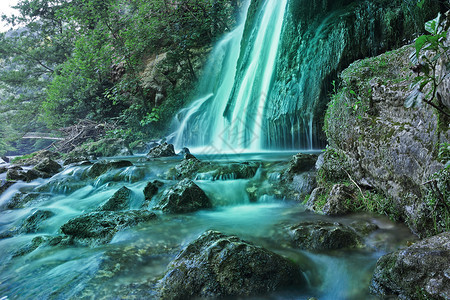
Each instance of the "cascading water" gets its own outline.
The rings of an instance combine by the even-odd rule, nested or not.
[[[267,0],[258,15],[249,36],[251,42],[245,48],[241,49],[249,3],[246,4],[240,25],[233,31],[226,35],[224,39],[218,43],[213,52],[202,81],[203,85],[200,89],[200,97],[188,108],[180,112],[179,116],[182,120],[178,130],[175,135],[174,145],[179,148],[186,146],[194,148],[199,147],[210,147],[212,152],[224,151],[228,152],[259,151],[263,148],[264,131],[262,126],[267,98],[276,66],[276,61],[287,4],[287,0],[276,1]]]

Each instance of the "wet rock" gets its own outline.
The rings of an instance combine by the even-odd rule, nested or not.
[[[375,224],[371,222],[363,220],[357,220],[350,223],[349,226],[350,227],[358,233],[363,236],[369,235],[370,234],[375,231],[379,229],[378,225]]]
[[[375,269],[370,288],[371,292],[382,297],[397,296],[402,299],[450,299],[450,232],[445,233],[425,239],[405,249],[390,253],[381,257],[378,261]]]
[[[8,167],[6,166],[0,166],[0,174],[6,173],[8,169]]]
[[[149,147],[144,141],[140,141],[138,142],[133,144],[133,147],[132,145],[131,149],[133,152],[134,153],[143,154],[141,153],[146,153],[148,151]]]
[[[307,285],[300,268],[290,261],[277,254],[242,240],[235,236],[227,236],[217,231],[208,231],[192,242],[170,263],[167,273],[160,282],[159,298],[164,299],[212,298],[244,296],[256,296],[291,287],[301,288]]]
[[[84,176],[85,177],[95,178],[103,174],[112,169],[116,169],[128,167],[133,165],[130,161],[124,160],[120,160],[118,161],[104,161],[98,162],[92,165],[88,170]]]
[[[206,167],[209,164],[199,160],[191,154],[186,154],[184,159],[177,165],[173,168],[168,171],[166,175],[167,179],[184,179],[186,178],[191,179],[195,179],[197,174],[201,169]]]
[[[297,174],[310,171],[315,168],[315,165],[318,157],[317,155],[298,153],[292,157],[289,163],[287,168],[283,174],[283,179],[288,181],[291,180]]]
[[[54,216],[54,212],[43,210],[37,210],[24,220],[19,227],[13,227],[8,229],[0,234],[0,239],[4,239],[7,238],[12,237],[19,234],[35,233],[39,231],[42,223],[46,220]]]
[[[39,236],[34,238],[33,238],[31,242],[20,248],[15,252],[14,252],[12,256],[13,258],[22,256],[28,254],[32,252],[38,248],[44,246],[54,246],[68,244],[68,239],[62,236]]]
[[[337,222],[334,223],[321,221],[316,221],[314,222],[303,222],[289,227],[288,230],[291,237],[295,245],[301,249],[318,251],[325,250],[332,250],[346,248],[352,248],[361,246],[361,240],[358,234],[350,228]]]
[[[144,194],[145,200],[146,200],[150,201],[158,192],[159,188],[160,188],[164,185],[161,181],[155,180],[153,182],[149,182],[144,189]]]
[[[187,155],[191,155],[193,156],[190,152],[190,151],[187,147],[183,147],[181,151],[176,155],[181,156],[182,156],[186,158],[185,156]]]
[[[28,166],[32,165],[36,165],[43,161],[47,159],[54,160],[58,159],[62,156],[58,153],[47,150],[41,150],[43,151],[38,151],[30,155],[32,156],[24,159],[14,160],[14,164],[19,165],[28,165]]]
[[[8,169],[6,176],[6,179],[9,181],[28,181],[28,178],[26,174],[26,171],[22,169]]]
[[[93,164],[89,161],[97,158],[94,157],[81,156],[79,157],[70,157],[65,160],[64,159],[63,165],[66,166],[72,164],[88,165]]]
[[[100,211],[118,211],[125,210],[130,208],[132,194],[131,190],[124,186],[115,192],[111,198],[107,200],[107,202],[102,205],[97,209]]]
[[[55,215],[53,212],[45,210],[36,210],[31,216],[27,217],[20,228],[18,233],[34,233],[38,232],[42,223],[43,222],[48,219]]]
[[[148,158],[154,158],[167,157],[176,156],[174,148],[174,146],[165,142],[165,143],[162,144],[155,147],[151,149],[147,155]]]
[[[352,203],[356,196],[355,195],[353,189],[341,184],[337,184],[332,187],[330,192],[326,203],[322,210],[324,214],[329,215],[344,215],[354,211],[349,207],[349,203]]]
[[[61,168],[61,167],[58,163],[53,160],[49,158],[45,158],[35,166],[34,169],[40,172],[46,173],[52,175],[58,173]]]
[[[308,210],[316,212],[321,212],[322,207],[320,203],[320,196],[325,193],[325,188],[321,187],[317,187],[312,191],[308,200],[305,205]]]
[[[61,232],[73,238],[76,242],[93,246],[100,244],[105,244],[111,241],[115,234],[119,231],[129,227],[135,226],[141,223],[147,222],[155,219],[156,215],[152,212],[141,210],[132,210],[122,212],[98,211],[84,214],[69,221],[61,227]]]
[[[201,209],[207,208],[211,208],[212,204],[210,200],[206,195],[203,190],[198,187],[194,182],[188,179],[184,179],[168,190],[164,194],[161,201],[155,208],[167,213],[183,213],[192,212]]]
[[[15,181],[7,181],[3,182],[4,181],[0,182],[0,195],[4,194],[2,193],[4,192],[10,187],[17,182]]]
[[[48,199],[51,196],[47,195],[38,193],[26,193],[18,192],[20,193],[16,193],[5,205],[6,210],[7,209],[11,209],[22,208],[28,203],[40,197]]]
[[[249,179],[255,176],[257,171],[260,166],[258,163],[248,162],[241,163],[236,163],[216,166],[212,165],[208,166],[207,169],[212,169],[211,174],[214,180],[240,179]]]

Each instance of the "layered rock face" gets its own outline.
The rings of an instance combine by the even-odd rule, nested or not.
[[[343,87],[334,97],[327,110],[326,128],[329,144],[343,155],[343,168],[362,186],[373,188],[385,195],[391,201],[393,217],[405,221],[414,232],[421,236],[428,236],[433,225],[431,215],[433,208],[429,205],[432,199],[436,201],[434,209],[441,207],[445,210],[445,196],[448,183],[448,173],[442,173],[445,162],[439,157],[440,145],[450,142],[450,131],[448,125],[448,118],[424,103],[418,107],[407,109],[403,104],[412,91],[411,84],[415,76],[411,69],[410,55],[416,50],[411,46],[406,46],[398,50],[370,59],[355,62],[341,74]],[[438,189],[430,187],[435,182]]]

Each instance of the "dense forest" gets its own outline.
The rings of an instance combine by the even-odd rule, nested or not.
[[[241,1],[211,1],[207,0],[171,1],[157,0],[147,1],[93,0],[85,1],[23,0],[15,6],[19,13],[12,16],[2,16],[14,29],[0,35],[0,59],[1,66],[0,81],[1,95],[0,154],[17,149],[21,152],[31,152],[44,146],[45,141],[20,141],[25,132],[52,132],[60,128],[76,124],[83,119],[109,124],[108,136],[126,137],[129,142],[141,139],[148,139],[166,130],[172,116],[186,101],[198,76],[200,66],[212,44],[224,32],[232,28]],[[164,59],[157,65],[158,77],[145,82],[145,66],[158,56]]]

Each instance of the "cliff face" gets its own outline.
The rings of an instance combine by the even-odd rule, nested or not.
[[[342,154],[346,171],[362,187],[375,189],[386,197],[390,208],[384,211],[393,217],[405,221],[414,232],[421,236],[426,236],[441,231],[446,231],[450,220],[449,201],[450,180],[449,173],[444,166],[449,157],[443,157],[442,153],[450,141],[449,119],[424,103],[418,107],[408,109],[404,107],[404,102],[412,90],[411,83],[416,75],[411,70],[412,64],[409,57],[415,51],[413,46],[406,46],[396,50],[376,57],[355,62],[341,74],[342,87],[334,96],[328,107],[326,119],[326,132],[330,146]],[[450,78],[441,86],[441,90],[448,86]],[[449,96],[444,90],[443,98]]]
[[[411,1],[388,1],[380,0],[374,1],[328,0],[324,1],[310,0],[290,0],[285,18],[282,41],[277,62],[277,71],[273,80],[273,87],[266,104],[265,143],[267,148],[276,149],[297,149],[320,148],[325,145],[325,138],[322,132],[323,116],[332,88],[332,81],[337,78],[337,74],[357,59],[377,55],[385,51],[397,48],[411,41],[416,33],[422,31],[424,22],[434,17],[441,8],[435,1],[429,1],[425,4],[426,10],[421,10]]]

